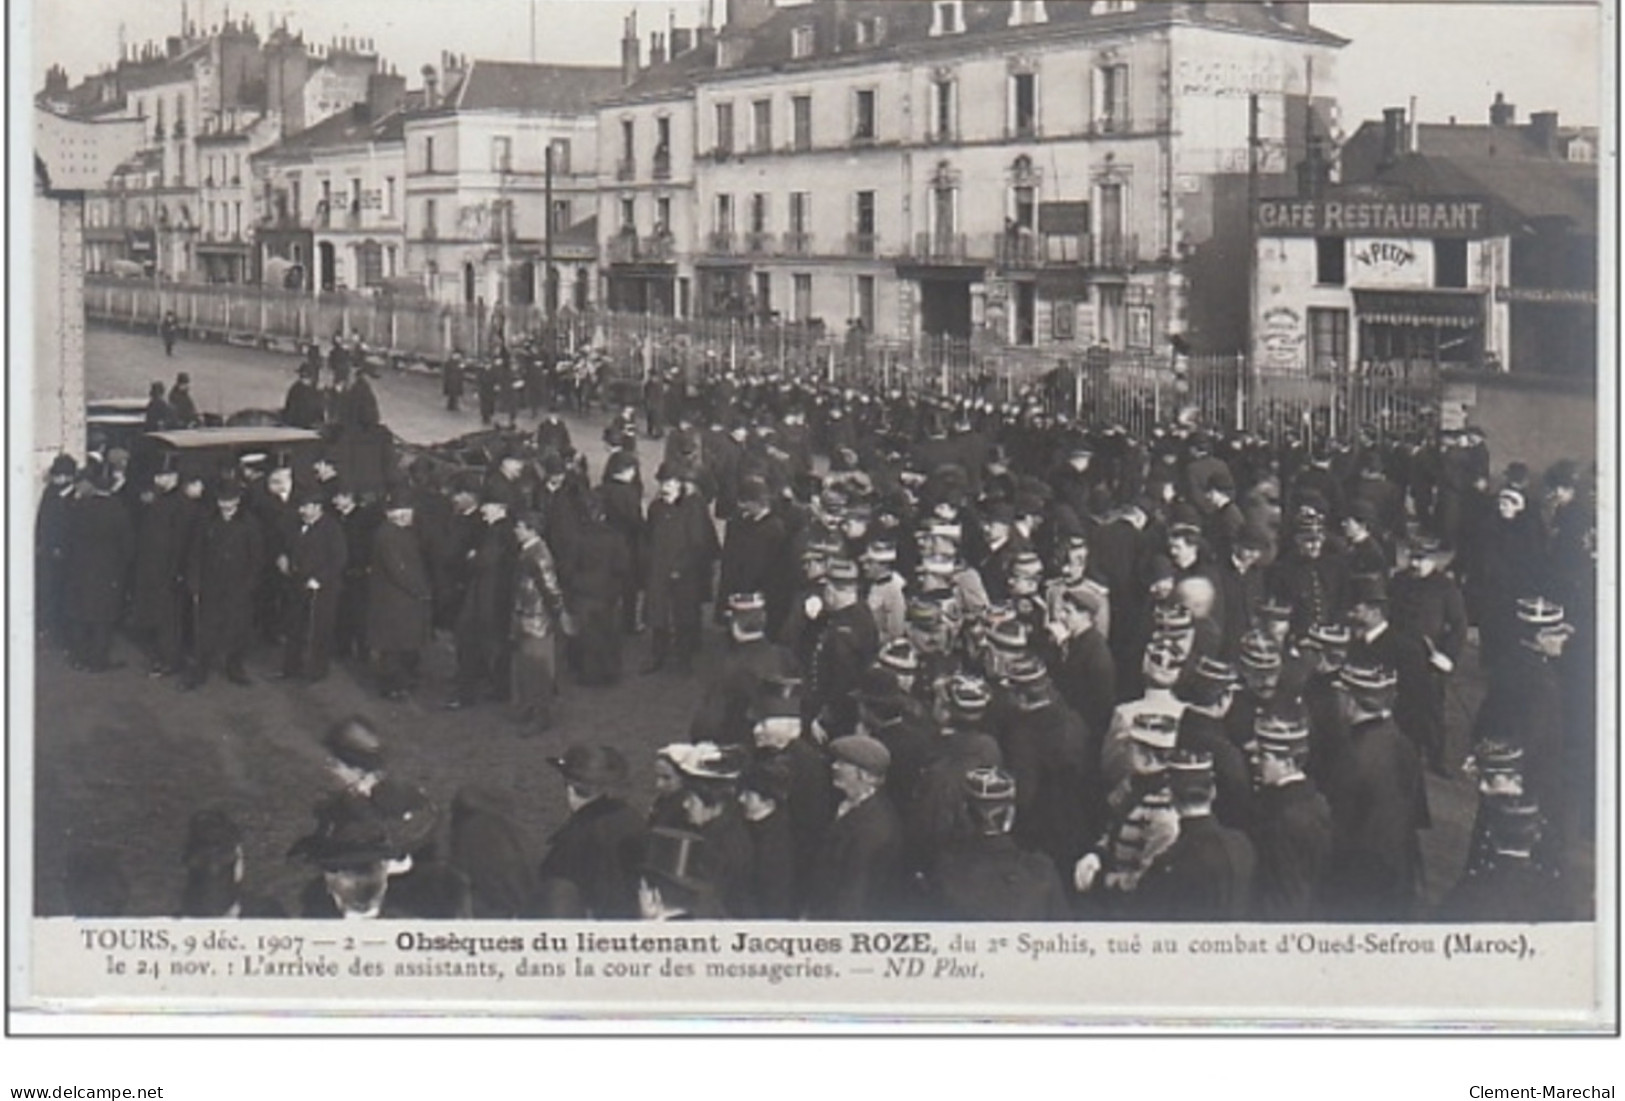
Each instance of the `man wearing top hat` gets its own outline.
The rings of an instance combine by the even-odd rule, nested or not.
[[[630,919],[638,914],[637,882],[644,844],[644,825],[641,817],[623,798],[629,776],[625,758],[611,746],[573,745],[560,757],[549,760],[563,777],[570,816],[553,835],[538,872],[538,881],[566,880],[578,890],[589,917],[601,919]]]
[[[419,539],[414,529],[415,512],[412,495],[403,488],[392,488],[385,497],[384,520],[373,535],[368,582],[366,645],[375,656],[379,690],[386,699],[403,699],[416,672],[422,649],[431,638],[433,615],[433,590]]]
[[[767,680],[795,677],[798,673],[793,655],[786,648],[770,641],[766,635],[766,604],[761,592],[745,592],[731,594],[727,601],[730,648],[705,688],[688,730],[691,742],[713,742],[725,746],[750,746],[754,722],[750,713]]]
[[[750,476],[741,483],[736,511],[727,521],[721,553],[719,588],[723,595],[755,592],[763,595],[768,632],[775,636],[789,611],[793,579],[793,564],[786,560],[789,537],[783,519],[774,512],[766,482]]]
[[[325,403],[321,392],[317,385],[316,370],[302,362],[297,369],[295,380],[289,386],[282,409],[282,421],[289,426],[313,430],[322,426],[325,413]]]
[[[1309,755],[1309,730],[1300,712],[1260,715],[1247,748],[1255,790],[1253,823],[1249,832],[1258,859],[1254,890],[1254,919],[1264,921],[1309,921],[1319,917],[1322,887],[1332,852],[1334,838],[1331,808],[1304,769]]]
[[[290,586],[289,615],[284,635],[284,648],[281,674],[284,679],[303,677],[315,683],[327,677],[347,554],[345,535],[338,522],[328,512],[320,490],[307,488],[297,496],[298,527],[291,534],[286,563],[282,568]]]
[[[903,878],[903,832],[896,810],[884,788],[891,755],[877,739],[858,734],[837,739],[830,744],[834,785],[842,797],[809,873],[807,917],[817,921],[864,921],[899,917]]]
[[[191,528],[191,508],[178,490],[179,475],[168,455],[162,465],[152,476],[152,489],[143,495],[137,525],[133,587],[129,621],[131,630],[145,645],[151,676],[162,676],[179,671],[182,658],[183,624],[187,607],[181,585]]]
[[[1176,751],[1169,761],[1169,789],[1179,820],[1176,840],[1152,862],[1133,895],[1131,911],[1144,920],[1211,922],[1242,920],[1250,915],[1256,855],[1246,834],[1222,825],[1212,812],[1216,788],[1211,757],[1200,752]]]
[[[339,657],[367,660],[366,624],[370,585],[370,561],[374,536],[383,517],[372,503],[363,503],[354,487],[337,476],[336,472],[319,486],[326,495],[328,509],[344,535],[346,554],[336,612],[333,651]]]
[[[265,551],[258,521],[243,508],[243,493],[234,481],[226,481],[216,488],[214,510],[203,520],[188,555],[184,582],[194,624],[194,661],[182,686],[190,689],[203,685],[216,661],[222,663],[228,680],[240,685],[251,683],[242,665],[253,633],[255,585],[261,574]]]
[[[73,501],[66,511],[63,562],[66,619],[71,643],[70,662],[75,668],[98,673],[114,668],[110,657],[113,629],[123,611],[126,575],[135,549],[135,533],[127,507],[112,494],[111,469],[93,456],[80,471]]]
[[[970,770],[963,779],[969,829],[965,835],[948,844],[934,856],[926,875],[925,917],[939,921],[1062,921],[1071,919],[1070,903],[1055,865],[1045,854],[1024,849],[1017,835],[1020,825],[1019,782],[998,768]]]
[[[1333,814],[1334,846],[1326,887],[1326,916],[1337,921],[1401,921],[1413,918],[1423,884],[1419,832],[1432,826],[1419,752],[1392,721],[1396,676],[1390,668],[1358,664],[1351,658],[1340,674],[1342,713],[1349,737],[1336,771],[1327,778],[1326,794]]]

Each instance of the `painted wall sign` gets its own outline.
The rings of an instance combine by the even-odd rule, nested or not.
[[[1254,226],[1263,235],[1368,235],[1400,233],[1422,237],[1460,237],[1487,236],[1493,232],[1486,202],[1473,199],[1440,199],[1429,201],[1368,200],[1284,200],[1268,199],[1259,201]]]
[[[1260,341],[1266,365],[1279,368],[1298,368],[1303,365],[1305,337],[1303,315],[1291,307],[1279,306],[1265,311],[1261,319]]]

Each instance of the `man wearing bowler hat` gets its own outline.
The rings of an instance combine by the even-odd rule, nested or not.
[[[549,850],[538,871],[538,881],[565,880],[575,886],[591,918],[631,918],[638,914],[637,881],[643,845],[644,825],[641,817],[623,798],[629,776],[626,760],[614,747],[578,744],[570,747],[563,756],[549,761],[563,777],[570,816],[550,840]]]

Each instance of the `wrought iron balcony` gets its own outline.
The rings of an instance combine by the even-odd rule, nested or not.
[[[788,232],[783,235],[782,246],[782,252],[785,256],[798,257],[805,257],[813,255],[813,238],[811,234],[802,232]]]
[[[871,232],[853,232],[847,234],[847,254],[853,256],[872,257],[877,255],[879,241],[878,234]]]

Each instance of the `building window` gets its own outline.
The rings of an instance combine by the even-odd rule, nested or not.
[[[430,198],[424,201],[423,210],[423,230],[422,237],[426,240],[434,240],[437,236],[437,199]]]
[[[1017,229],[1031,233],[1036,231],[1036,190],[1030,186],[1016,186],[1013,195],[1013,223]]]
[[[884,17],[878,16],[865,16],[858,19],[855,29],[856,44],[860,46],[871,46],[879,44],[884,39],[885,24]]]
[[[715,199],[714,221],[713,230],[719,234],[732,234],[734,227],[734,208],[731,194],[722,193],[717,195]]]
[[[1349,313],[1346,309],[1311,308],[1307,311],[1310,339],[1310,368],[1317,373],[1335,373],[1345,368],[1348,362],[1350,319]]]
[[[929,136],[930,140],[941,142],[953,140],[955,130],[955,81],[947,77],[941,77],[933,81],[930,119],[931,129]]]
[[[573,225],[572,217],[572,208],[570,199],[554,199],[552,206],[551,232],[558,233],[566,231]]]
[[[929,35],[936,36],[961,33],[964,29],[963,10],[962,0],[933,0],[933,18]]]
[[[768,98],[752,102],[752,126],[753,152],[769,152],[772,148],[772,102]]]
[[[655,233],[658,235],[671,234],[671,225],[672,200],[668,197],[659,197],[656,201],[656,218]]]
[[[805,234],[810,232],[810,208],[811,192],[791,192],[789,199],[789,231],[793,234]]]
[[[1098,66],[1095,73],[1098,109],[1096,113],[1096,128],[1103,132],[1121,132],[1129,129],[1130,119],[1129,106],[1128,65],[1119,63]]]
[[[804,59],[812,56],[815,48],[815,28],[810,25],[796,26],[792,31],[792,58],[797,59]]]
[[[1433,243],[1435,280],[1434,285],[1438,288],[1466,288],[1468,283],[1467,244],[1466,239],[1435,239]]]
[[[862,89],[855,92],[854,108],[855,112],[853,136],[856,141],[873,141],[876,137],[876,92],[871,89]]]
[[[396,201],[396,177],[386,177],[383,195],[383,217],[392,219],[395,215]]]
[[[755,274],[755,302],[757,313],[764,318],[772,315],[772,277],[770,272],[762,271]]]
[[[718,154],[732,154],[734,146],[734,119],[733,104],[729,102],[715,104],[715,124],[716,132],[715,149]]]
[[[1018,137],[1030,137],[1037,133],[1037,76],[1032,73],[1018,73],[1011,76],[1011,99],[1013,132]]]
[[[754,234],[765,234],[768,230],[768,196],[764,193],[753,193],[750,202],[750,222],[749,231]]]
[[[1344,237],[1321,237],[1315,239],[1316,249],[1316,281],[1318,285],[1343,286],[1346,282],[1346,253]]]
[[[854,235],[852,250],[856,255],[873,256],[876,251],[876,193],[871,190],[856,192],[855,202]]]
[[[1017,346],[1033,346],[1036,342],[1037,327],[1036,318],[1036,284],[1029,282],[1018,282],[1013,285],[1013,326],[1012,339]]]
[[[630,232],[635,232],[636,225],[635,214],[635,200],[631,198],[622,198],[620,202],[620,225],[623,231]]]
[[[812,275],[807,273],[796,273],[792,275],[793,285],[792,320],[804,323],[810,320],[812,315]]]
[[[547,147],[551,154],[551,168],[554,173],[560,175],[571,175],[571,156],[572,148],[570,139],[553,139]]]
[[[854,315],[864,333],[873,333],[875,328],[876,300],[876,284],[875,277],[868,275],[861,275],[856,277],[854,284]]]
[[[633,119],[623,119],[621,123],[621,159],[629,163],[633,161],[635,153],[635,128]]]
[[[812,100],[810,95],[800,95],[792,97],[793,133],[794,147],[796,151],[806,151],[812,148]]]
[[[1076,339],[1076,325],[1077,303],[1070,300],[1062,300],[1053,303],[1051,311],[1051,333],[1053,341],[1060,343],[1070,343]]]
[[[1011,4],[1010,26],[1024,26],[1047,23],[1047,16],[1044,0],[1016,0]]]
[[[505,174],[512,171],[512,139],[507,136],[494,136],[491,141],[491,171]]]
[[[423,166],[425,174],[431,174],[435,172],[435,139],[431,136],[424,138],[423,147]]]
[[[671,119],[666,116],[661,116],[656,119],[656,145],[654,155],[654,172],[657,179],[669,178],[671,170]]]

